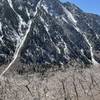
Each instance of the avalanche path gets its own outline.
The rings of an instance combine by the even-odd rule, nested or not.
[[[4,75],[7,70],[13,65],[11,64],[15,64],[14,63],[17,58],[20,51],[23,46],[29,32],[31,27],[32,22],[31,19],[28,23],[29,26],[24,37],[23,37],[20,45],[15,53],[13,57],[13,59],[6,69],[0,74],[0,78]]]

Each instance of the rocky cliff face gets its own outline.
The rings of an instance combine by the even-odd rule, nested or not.
[[[57,0],[1,0],[0,3],[0,62],[1,66],[3,64],[10,63],[9,67],[15,62],[17,58],[18,58],[21,63],[30,64],[65,64],[69,61],[74,59],[79,62],[87,64],[96,64],[100,63],[100,16],[83,12],[83,11],[73,4],[69,3],[70,2],[64,3],[64,4]]]

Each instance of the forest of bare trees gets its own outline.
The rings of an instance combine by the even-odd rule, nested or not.
[[[100,96],[100,70],[99,66],[92,66],[89,68],[83,67],[81,64],[79,68],[78,66],[80,65],[75,64],[69,65],[73,67],[65,68],[69,66],[62,66],[62,70],[54,70],[54,71],[51,69],[43,74],[35,72],[33,73],[26,73],[22,75],[13,73],[13,74],[5,75],[1,78],[0,83],[0,100],[100,100],[99,98]],[[55,69],[57,68],[56,66]]]

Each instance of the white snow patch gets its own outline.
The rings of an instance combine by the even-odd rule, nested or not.
[[[28,23],[28,28],[26,32],[24,37],[23,37],[19,43],[17,48],[16,49],[14,54],[13,59],[11,62],[4,71],[0,74],[0,78],[3,78],[1,77],[5,74],[6,70],[7,72],[9,68],[13,65],[17,58],[21,49],[23,46],[29,32],[31,27],[32,22],[31,19]]]
[[[3,44],[3,34],[0,38],[0,40]]]
[[[96,61],[94,57],[92,44],[91,44],[86,36],[87,35],[82,34],[85,32],[83,32],[76,26],[73,27],[83,36],[90,48],[90,50],[92,62],[94,65],[98,65],[100,64]]]
[[[26,7],[26,12],[28,16],[28,18],[30,18],[30,14],[27,8]]]
[[[99,39],[100,38],[98,34],[95,33],[97,39]],[[90,28],[92,29],[91,25],[88,23],[87,24],[89,27]]]
[[[41,5],[46,12],[48,13],[48,8],[46,4],[42,4],[44,5]]]
[[[63,17],[62,16],[63,21],[67,23],[69,22]]]
[[[26,56],[30,56],[32,59],[33,55],[30,50],[27,49],[25,54]]]
[[[44,23],[45,23],[43,18],[40,16],[41,21]]]
[[[37,3],[36,10],[34,13],[34,16],[36,16],[38,9],[40,6],[42,0],[41,0]]]
[[[100,38],[98,34],[96,34],[96,38],[99,39]]]
[[[41,22],[44,24],[44,27],[46,31],[47,32],[51,42],[52,42],[56,49],[59,54],[61,53],[60,48],[59,50],[59,46],[58,48],[52,40],[50,35],[48,26],[50,25],[47,25],[42,17],[40,17]]]
[[[2,23],[0,21],[0,30],[2,33]]]
[[[49,33],[49,30],[45,24],[44,26],[48,34],[51,41],[55,47],[58,53],[60,54],[61,52],[58,46],[56,46],[54,42],[53,42]]]
[[[65,56],[68,52],[68,49],[66,43],[64,41],[64,47],[65,45],[64,50]]]
[[[64,45],[64,51],[65,55],[68,54],[69,50],[68,52],[68,48],[64,40],[60,37],[62,42]]]
[[[17,16],[18,16],[19,20],[19,27],[18,31],[20,32],[20,35],[24,35],[22,33],[22,28],[21,30],[22,26],[22,24],[25,28],[26,24],[23,20],[21,16],[15,11],[13,7],[12,0],[7,0],[10,6]]]
[[[84,50],[82,48],[81,51],[82,55],[84,55]]]
[[[91,44],[85,35],[83,34],[84,37],[90,48],[91,58],[94,65],[98,65],[98,62],[94,59],[93,48]]]
[[[45,29],[49,34],[49,29],[47,23],[46,24],[44,20],[40,15],[40,19],[43,24],[44,24]]]
[[[22,9],[23,9],[21,5],[17,8],[22,11]]]
[[[55,47],[58,53],[60,54],[61,52],[59,48],[59,46],[58,48],[55,44]]]
[[[11,8],[13,8],[12,1],[11,0],[7,0]]]
[[[72,12],[69,12],[66,8],[62,6],[63,9],[65,13],[68,17],[71,22],[75,25],[77,24],[77,22],[74,17],[71,13]]]
[[[44,26],[47,32],[49,32],[49,30],[47,26],[45,24]]]

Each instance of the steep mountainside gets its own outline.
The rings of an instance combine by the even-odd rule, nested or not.
[[[15,63],[16,59],[19,59],[19,62],[27,64],[65,64],[69,61],[74,59],[79,62],[81,62],[87,64],[96,64],[100,63],[100,16],[83,12],[83,11],[73,4],[69,3],[70,2],[64,3],[64,4],[57,0],[0,0],[0,63],[1,65],[5,64],[9,64],[8,68],[14,63]]]

